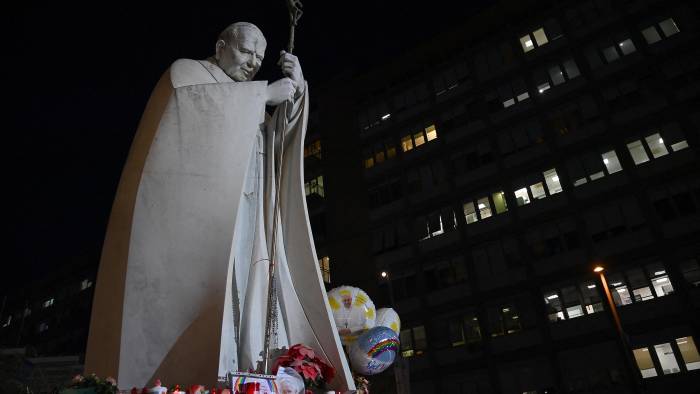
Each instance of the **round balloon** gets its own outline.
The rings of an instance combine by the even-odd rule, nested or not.
[[[397,334],[391,329],[387,327],[379,326],[371,329],[363,334],[351,345],[349,353],[350,362],[355,372],[366,375],[373,375],[382,372],[388,368],[394,361],[399,348],[399,339]]]
[[[376,326],[380,326],[387,327],[391,329],[398,335],[400,332],[400,320],[399,316],[395,310],[391,308],[381,308],[377,310]]]
[[[375,326],[376,316],[376,310],[374,304],[366,293],[362,290],[356,287],[348,286],[341,286],[328,291],[328,299],[332,312],[341,340],[345,345],[349,345],[355,341],[357,337],[369,329]]]

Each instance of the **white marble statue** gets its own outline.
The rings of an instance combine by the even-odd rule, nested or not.
[[[183,59],[176,61],[158,82],[143,115],[122,174],[106,234],[94,298],[86,360],[86,372],[116,377],[120,388],[143,387],[157,378],[179,384],[211,384],[230,371],[255,370],[262,358],[270,249],[273,226],[277,226],[278,335],[273,344],[279,347],[301,343],[312,348],[338,371],[331,387],[338,390],[353,390],[354,386],[325,295],[309,225],[303,185],[303,144],[308,116],[308,89],[297,57],[283,51],[278,63],[285,77],[273,83],[252,81],[263,59],[267,42],[258,28],[250,23],[235,23],[223,31],[217,41],[215,57],[200,61]],[[285,136],[280,185],[276,183],[275,170],[282,132]],[[273,199],[279,186],[281,211],[278,223],[273,224]],[[275,107],[272,117],[265,113],[266,104]]]

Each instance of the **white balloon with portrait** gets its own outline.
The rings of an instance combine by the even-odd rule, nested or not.
[[[329,291],[327,295],[334,319],[342,342],[346,345],[350,345],[361,335],[369,329],[375,327],[376,319],[376,308],[366,292],[356,287],[350,286],[340,286]]]

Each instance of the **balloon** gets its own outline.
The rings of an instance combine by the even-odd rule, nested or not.
[[[387,327],[379,326],[371,329],[363,334],[351,345],[349,353],[350,362],[355,372],[366,375],[373,375],[382,372],[388,368],[394,361],[399,348],[399,339],[397,334],[391,329]]]
[[[366,293],[362,290],[356,287],[348,286],[341,286],[328,291],[328,299],[332,312],[342,343],[348,345],[355,341],[357,337],[369,329],[375,326],[376,314],[376,310],[374,304]]]
[[[399,336],[401,324],[399,316],[395,310],[391,308],[381,308],[377,311],[376,326],[380,326],[387,327],[391,329]]]

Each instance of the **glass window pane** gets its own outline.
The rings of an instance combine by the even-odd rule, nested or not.
[[[503,191],[498,191],[500,192],[493,193],[492,196],[494,202],[494,206],[497,214],[499,214],[507,211],[508,210],[505,198],[505,195]]]
[[[675,357],[672,349],[670,343],[662,343],[654,346],[655,351],[658,358],[664,375],[676,373],[680,372],[680,370]]]
[[[556,65],[549,68],[548,72],[552,81],[555,86],[565,82],[564,76],[562,71],[558,65]]]
[[[577,289],[576,287],[571,286],[562,289],[562,295],[564,304],[566,307],[566,313],[570,319],[582,316],[584,315]]]
[[[550,322],[554,322],[566,319],[562,309],[561,301],[556,291],[552,291],[544,294],[544,299],[546,306],[548,315]]]
[[[643,378],[655,377],[657,374],[651,357],[649,353],[648,348],[641,348],[639,349],[634,349],[633,352],[637,365],[640,371]]]
[[[571,59],[569,59],[563,63],[568,79],[572,79],[577,77],[581,74],[575,62]]]
[[[546,197],[544,186],[542,182],[537,183],[530,186],[530,190],[534,199],[542,199]]]
[[[517,95],[517,101],[520,102],[521,102],[529,98],[529,94],[528,92],[524,92]]]
[[[425,143],[425,138],[423,132],[418,132],[420,133],[415,133],[413,137],[414,137],[414,141],[415,147],[421,146],[421,145]]]
[[[544,83],[539,85],[538,86],[538,91],[540,94],[550,89],[550,84],[547,82]]]
[[[374,163],[374,159],[371,157],[366,159],[365,158],[364,164],[365,168],[369,168],[373,167]],[[304,185],[308,188],[308,184]],[[309,194],[307,190],[307,195]]]
[[[669,37],[679,32],[679,30],[675,22],[672,18],[670,18],[658,23],[661,28],[665,36]]]
[[[610,288],[614,301],[617,306],[627,305],[632,303],[632,298],[626,284],[621,280],[619,275],[614,275],[610,277]]]
[[[661,38],[658,32],[655,27],[656,26],[651,26],[641,31],[648,44],[652,44],[657,42],[661,40]]]
[[[517,205],[520,206],[525,205],[530,203],[530,200],[526,188],[522,188],[520,189],[515,191],[514,194],[516,198]]]
[[[597,291],[597,286],[593,281],[582,283],[579,287],[582,296],[582,300],[587,314],[597,313],[603,311],[603,305],[601,301],[600,297]]]
[[[632,157],[635,164],[638,165],[649,161],[649,158],[640,140],[637,140],[627,144],[627,147]]]
[[[682,358],[686,366],[687,370],[695,370],[700,369],[700,354],[699,354],[693,338],[692,336],[675,339],[681,353]]]
[[[425,129],[427,137],[427,141],[431,141],[435,139],[437,139],[437,133],[436,129],[434,125],[431,125]]]
[[[628,55],[636,51],[636,48],[630,38],[617,43],[621,51],[624,55]]]
[[[385,158],[385,154],[384,151],[380,151],[375,154],[375,159],[376,163],[381,163],[383,162]]]
[[[492,214],[491,207],[489,202],[488,197],[483,197],[477,201],[477,205],[481,219],[484,219],[492,216]]]
[[[548,41],[548,40],[543,28],[542,28],[535,30],[533,33],[535,40],[538,46],[541,46],[549,42]]]
[[[468,343],[472,343],[477,342],[481,340],[481,335],[480,328],[477,317],[472,314],[465,316],[464,320],[465,328],[465,332],[466,338]]]
[[[621,165],[615,151],[614,150],[606,152],[601,155],[605,166],[609,174],[612,174],[621,171],[622,169]]]
[[[654,134],[646,137],[645,139],[647,143],[654,158],[661,157],[669,153],[659,133]]]
[[[464,333],[461,318],[456,320],[450,320],[449,325],[449,331],[450,341],[453,347],[464,345],[465,343]]]
[[[534,45],[532,40],[529,35],[521,36],[520,41],[521,45],[524,52],[528,52],[533,49],[534,49]]]
[[[396,148],[393,146],[387,146],[387,150],[386,151],[388,160],[396,156]]]
[[[656,293],[658,297],[664,296],[670,294],[672,294],[674,290],[669,278],[668,275],[661,275],[652,279],[652,284]]]
[[[671,147],[674,152],[676,152],[689,147],[689,146],[686,140],[682,140],[682,141],[672,144]]]
[[[603,49],[603,54],[607,62],[609,63],[619,59],[619,55],[616,50],[615,47],[611,46]]]
[[[502,102],[504,108],[510,107],[511,106],[515,104],[515,100],[514,97]]]
[[[550,196],[551,195],[558,193],[562,191],[562,189],[558,175],[555,168],[544,172],[543,173]]]
[[[413,145],[412,140],[410,135],[409,135],[401,138],[401,144],[403,152],[406,152],[412,149],[413,149]]]
[[[468,224],[474,223],[478,221],[474,203],[472,202],[468,202],[463,205],[466,222]]]

